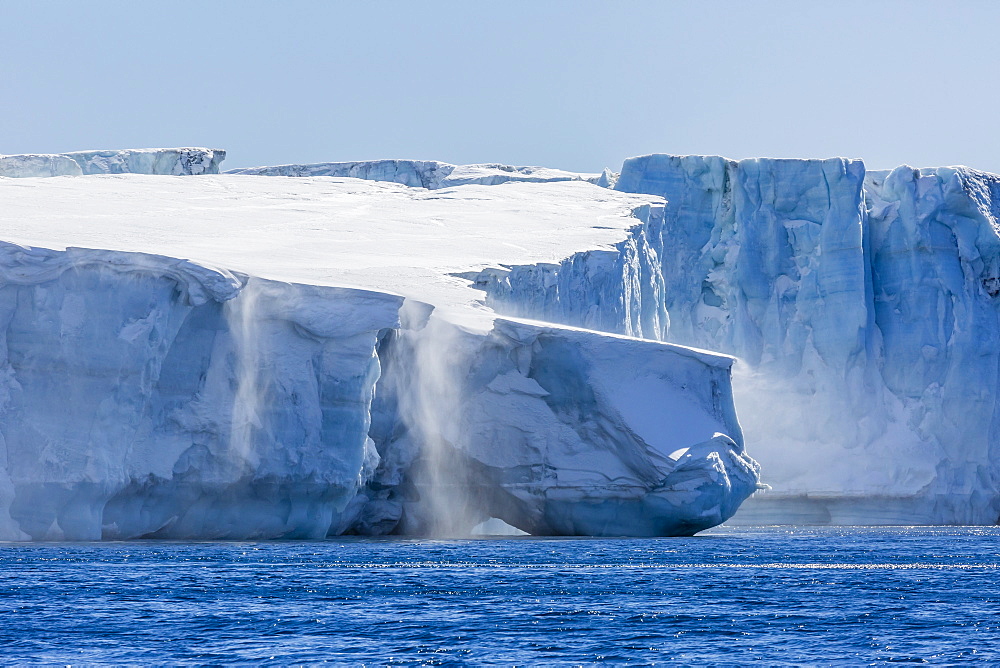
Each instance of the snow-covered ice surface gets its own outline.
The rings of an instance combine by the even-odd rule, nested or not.
[[[295,283],[362,287],[392,292],[428,302],[464,321],[488,325],[493,312],[480,306],[483,294],[458,275],[507,264],[553,263],[578,251],[615,252],[614,246],[663,205],[660,198],[617,193],[582,182],[504,184],[501,188],[473,185],[433,191],[351,178],[280,179],[222,175],[185,179],[125,175],[102,178],[3,181],[3,240],[26,245],[60,249],[71,246],[120,250],[188,258],[257,276]]]
[[[0,539],[320,537],[332,533],[461,533],[492,517],[533,533],[656,535],[693,532],[729,518],[758,482],[758,466],[744,451],[730,386],[731,358],[678,346],[495,315],[471,281],[515,265],[553,266],[580,251],[607,271],[638,230],[662,223],[664,205],[657,197],[622,194],[581,181],[426,188],[350,178],[260,178],[240,174],[190,177],[120,175],[0,179],[0,464]]]
[[[268,167],[191,180],[136,177],[0,181],[5,240],[40,248],[91,247],[146,255],[73,250],[54,256],[7,247],[5,269],[40,277],[19,287],[14,307],[57,276],[97,268],[103,291],[137,273],[171,280],[179,299],[217,306],[217,347],[198,358],[210,366],[225,356],[229,395],[217,385],[206,413],[245,412],[213,422],[207,459],[169,476],[162,464],[141,494],[178,496],[173,486],[203,490],[189,518],[129,523],[106,514],[134,502],[143,468],[119,475],[132,492],[115,491],[97,535],[246,535],[255,519],[206,528],[200,504],[289,503],[306,511],[267,525],[260,535],[320,535],[324,532],[458,532],[491,516],[536,533],[681,533],[729,516],[756,481],[755,464],[745,456],[728,392],[728,358],[594,334],[597,330],[737,355],[735,395],[749,448],[761,461],[772,490],[746,502],[736,521],[859,523],[994,523],[1000,513],[996,388],[1000,379],[1000,203],[1000,177],[964,168],[867,170],[859,160],[728,160],[720,157],[651,155],[628,160],[619,174],[583,175],[546,169],[401,160]],[[333,478],[292,504],[287,480],[265,494],[253,459],[235,491],[236,469],[217,475],[218,490],[183,477],[234,461],[220,444],[261,440],[260,452],[281,453],[308,432],[317,453],[330,438],[318,427],[271,425],[254,406],[301,402],[305,393],[272,382],[285,339],[275,333],[264,346],[261,319],[312,334],[325,302],[308,289],[363,307],[342,312],[380,314],[360,329],[325,337],[334,350],[360,336],[345,412],[333,421],[354,425],[344,471],[323,462],[301,475]],[[0,501],[13,509],[74,506],[47,487],[16,495],[14,478],[0,473]],[[656,506],[666,498],[652,481],[658,475],[676,491],[679,468],[689,469],[700,500],[687,493],[674,506],[707,515],[700,521]],[[73,297],[47,325],[64,340],[86,312]],[[32,537],[65,535],[56,508],[34,521]],[[52,388],[37,380],[36,414],[11,424],[44,423]],[[150,444],[170,462],[207,439],[187,435],[170,449]],[[682,359],[698,359],[700,382],[681,380]],[[660,357],[672,357],[645,387],[642,369]],[[695,397],[707,387],[721,387],[717,404]],[[8,352],[9,379],[27,363]],[[24,328],[31,345],[55,335]],[[79,351],[61,351],[51,363],[58,368]],[[554,387],[574,386],[568,408]],[[199,421],[183,417],[184,430],[206,431]],[[318,371],[309,387],[320,387],[331,372]],[[118,323],[128,337],[146,325]],[[23,431],[15,432],[21,444],[42,442]],[[155,405],[144,388],[134,406]],[[108,334],[91,333],[80,351]],[[75,434],[81,453],[93,439]],[[22,531],[11,516],[7,535]],[[341,287],[332,294],[306,285]],[[607,349],[618,362],[599,362]],[[303,306],[264,315],[293,302]]]
[[[169,175],[184,175],[217,174],[226,154],[222,149],[188,148],[170,149],[135,149],[84,151],[59,154],[38,154],[0,155],[0,177],[48,177],[70,175],[114,174],[127,173]]]
[[[718,350],[740,357],[733,384],[749,450],[760,460],[772,490],[746,502],[736,520],[857,524],[995,523],[1000,513],[1000,404],[995,397],[1000,379],[1000,324],[997,299],[1000,288],[1000,177],[964,168],[899,169],[867,173],[861,161],[752,159],[735,162],[720,157],[652,155],[628,160],[615,187],[619,191],[663,195],[668,201],[661,215],[653,215],[612,253],[581,253],[553,265],[534,264],[487,270],[476,279],[498,311]]]

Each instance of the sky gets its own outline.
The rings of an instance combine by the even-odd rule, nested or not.
[[[61,0],[0,0],[0,154],[43,153],[102,148],[204,146],[228,149],[227,167],[394,158],[432,159],[461,164],[485,162],[546,166],[588,172],[619,168],[625,157],[650,153],[718,154],[730,157],[862,157],[870,168],[961,164],[1000,173],[1000,1],[935,2],[890,0],[682,2],[522,0],[445,2],[305,1],[129,2]]]

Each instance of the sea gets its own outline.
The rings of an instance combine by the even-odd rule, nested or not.
[[[893,663],[1000,663],[1000,527],[720,527],[689,538],[635,539],[584,539],[517,537],[440,540],[341,538],[315,542],[131,542],[0,544],[0,664],[158,664],[537,665],[636,664],[741,665],[755,660],[770,665],[857,665]]]

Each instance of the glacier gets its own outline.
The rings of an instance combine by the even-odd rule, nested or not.
[[[308,530],[271,521],[268,535],[311,536],[328,533],[461,533],[485,519],[535,533],[629,533],[690,533],[723,520],[751,523],[898,524],[994,524],[1000,515],[996,387],[1000,368],[996,298],[1000,295],[1000,177],[964,167],[868,169],[861,160],[749,159],[655,154],[628,159],[619,173],[581,174],[541,168],[394,160],[251,168],[197,180],[198,197],[164,177],[129,177],[129,182],[37,183],[4,200],[5,238],[26,248],[64,248],[68,244],[173,258],[198,256],[198,267],[225,267],[247,285],[319,286],[399,297],[385,323],[364,333],[378,367],[371,385],[360,385],[368,438],[351,440],[362,463],[356,478],[341,476],[339,493],[311,506],[322,519]],[[649,393],[671,406],[701,405],[670,424],[704,424],[698,434],[668,435],[675,427],[641,430],[660,405],[635,413],[614,401],[639,383],[636,360],[673,356]],[[178,529],[136,527],[115,533],[119,520],[101,525],[100,536],[183,535],[194,528],[172,520]],[[633,375],[611,387],[615,366],[596,362],[605,349],[614,350]],[[210,228],[170,234],[189,205]],[[557,366],[559,382],[576,388],[569,411],[542,364]],[[135,230],[126,203],[161,198],[179,203],[146,207]],[[666,502],[682,469],[693,477],[682,501]],[[677,370],[694,358],[702,383],[677,382]],[[203,535],[246,536],[247,525],[205,529]],[[130,221],[115,231],[83,230],[95,220]],[[0,506],[16,497],[11,481],[0,474]],[[759,487],[759,467],[746,451],[762,464],[770,490],[743,500]],[[241,297],[224,300],[227,317],[243,311]],[[30,537],[60,534],[40,519]],[[239,402],[233,393],[212,408],[221,414]],[[705,387],[719,387],[716,404],[705,399]]]
[[[498,185],[511,182],[525,182],[542,183],[564,181],[585,181],[606,187],[614,183],[617,175],[608,170],[601,174],[582,174],[557,169],[533,166],[515,166],[493,163],[485,164],[457,165],[435,161],[409,160],[373,160],[369,161],[279,165],[227,170],[226,174],[299,177],[317,176],[348,177],[370,180],[392,182],[414,187],[433,189],[447,188],[462,185]]]
[[[159,173],[0,179],[0,440],[0,540],[315,538],[346,533],[460,535],[489,520],[537,534],[688,535],[727,520],[759,486],[761,468],[745,449],[730,382],[734,357],[679,345],[503,314],[487,306],[476,276],[510,267],[555,265],[579,252],[609,259],[641,229],[663,221],[662,198],[618,192],[575,178],[545,182],[489,181],[435,188],[334,176],[282,179],[207,173],[179,178]]]
[[[868,171],[861,160],[726,159],[721,157],[655,154],[626,160],[615,190],[664,196],[667,204],[611,251],[584,251],[554,263],[491,267],[472,278],[498,312],[700,347],[735,355],[734,394],[748,447],[761,462],[772,490],[747,501],[734,521],[839,524],[995,524],[1000,516],[1000,456],[997,388],[1000,327],[996,297],[1000,294],[1000,177],[962,167]]]
[[[20,178],[129,173],[168,175],[186,175],[217,174],[226,154],[224,150],[200,148],[171,148],[167,149],[136,149],[83,151],[58,154],[36,154],[0,155],[0,177]]]

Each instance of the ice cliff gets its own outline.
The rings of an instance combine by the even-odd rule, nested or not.
[[[218,149],[192,148],[170,149],[138,149],[86,151],[57,154],[0,155],[0,177],[51,177],[55,176],[134,173],[138,174],[179,175],[217,174],[221,163],[225,158],[225,151]]]
[[[428,189],[349,178],[276,179],[229,174],[191,178],[130,174],[112,177],[0,180],[0,397],[0,540],[163,538],[312,538],[341,533],[462,533],[491,516],[535,534],[686,535],[726,520],[758,485],[759,467],[745,452],[730,385],[731,357],[668,344],[509,317],[497,318],[467,278],[502,266],[554,264],[582,249],[595,257],[614,256],[639,228],[661,224],[664,206],[657,197],[621,194],[579,180]]]
[[[399,183],[407,186],[439,189],[462,185],[497,185],[510,182],[533,182],[537,183],[582,180],[608,187],[614,177],[610,171],[604,174],[583,174],[543,167],[490,164],[455,165],[436,161],[398,160],[375,160],[375,161],[299,164],[235,169],[225,172],[230,174],[301,177],[319,176],[348,177]]]
[[[544,535],[688,535],[726,520],[756,488],[759,467],[744,451],[730,391],[730,359],[685,348],[527,322],[498,319],[487,334],[432,320],[422,331],[395,330],[383,341],[378,355],[387,361],[381,394],[376,394],[372,432],[383,462],[362,498],[363,508],[357,525],[361,533],[374,533],[401,520],[404,533],[453,534],[492,516],[530,533]],[[415,489],[408,499],[398,487]]]
[[[0,190],[5,238],[24,248],[5,251],[9,268],[30,256],[62,269],[4,286],[14,307],[8,339],[6,447],[20,453],[0,478],[0,519],[9,536],[247,536],[256,521],[263,535],[312,536],[328,533],[459,532],[491,516],[533,533],[689,533],[730,516],[757,483],[757,470],[742,444],[762,462],[771,490],[744,503],[737,521],[839,523],[995,523],[1000,515],[997,384],[1000,379],[1000,177],[961,167],[869,171],[858,159],[791,160],[652,155],[627,160],[620,174],[585,175],[535,168],[397,160],[254,168],[223,176],[27,181]],[[52,294],[87,300],[90,288],[55,286],[90,273],[101,289],[146,295],[154,275],[174,284],[172,298],[196,306],[149,306],[181,323],[152,327],[164,355],[193,336],[213,339],[185,386],[198,391],[173,400],[171,418],[154,418],[166,356],[145,366],[81,371],[77,358],[86,347],[134,330],[147,314],[116,315],[72,350],[42,345],[77,332],[82,317]],[[142,406],[143,427],[112,411],[71,398],[73,419],[42,438],[22,426],[43,424],[54,368],[105,378],[79,396],[98,397],[137,374],[152,378],[121,405]],[[361,324],[365,312],[382,314],[355,332],[306,325],[313,304]],[[113,434],[120,463],[85,466],[95,434]],[[25,459],[42,442],[73,465],[51,476]],[[93,509],[87,530],[59,515],[84,505]],[[330,424],[349,425],[335,440],[354,454],[326,452]],[[164,460],[134,467],[134,454],[146,446]],[[92,261],[68,246],[115,249]],[[254,506],[247,518],[206,508]],[[346,366],[330,370],[315,360],[341,356]],[[238,441],[251,453],[244,464],[231,450]],[[276,453],[295,453],[283,474]],[[329,401],[346,412],[329,419]],[[170,434],[171,451],[154,434]]]
[[[1000,177],[964,168],[912,169],[867,173],[860,160],[728,160],[719,157],[652,155],[627,160],[615,188],[620,191],[663,195],[668,202],[660,215],[650,216],[612,251],[583,251],[559,262],[490,268],[473,278],[497,311],[727,352],[741,358],[734,379],[735,395],[749,449],[760,459],[773,490],[746,503],[739,516],[750,521],[857,523],[995,523],[1000,515],[1000,407],[995,396],[1000,377],[1000,328],[997,299],[1000,288]]]

